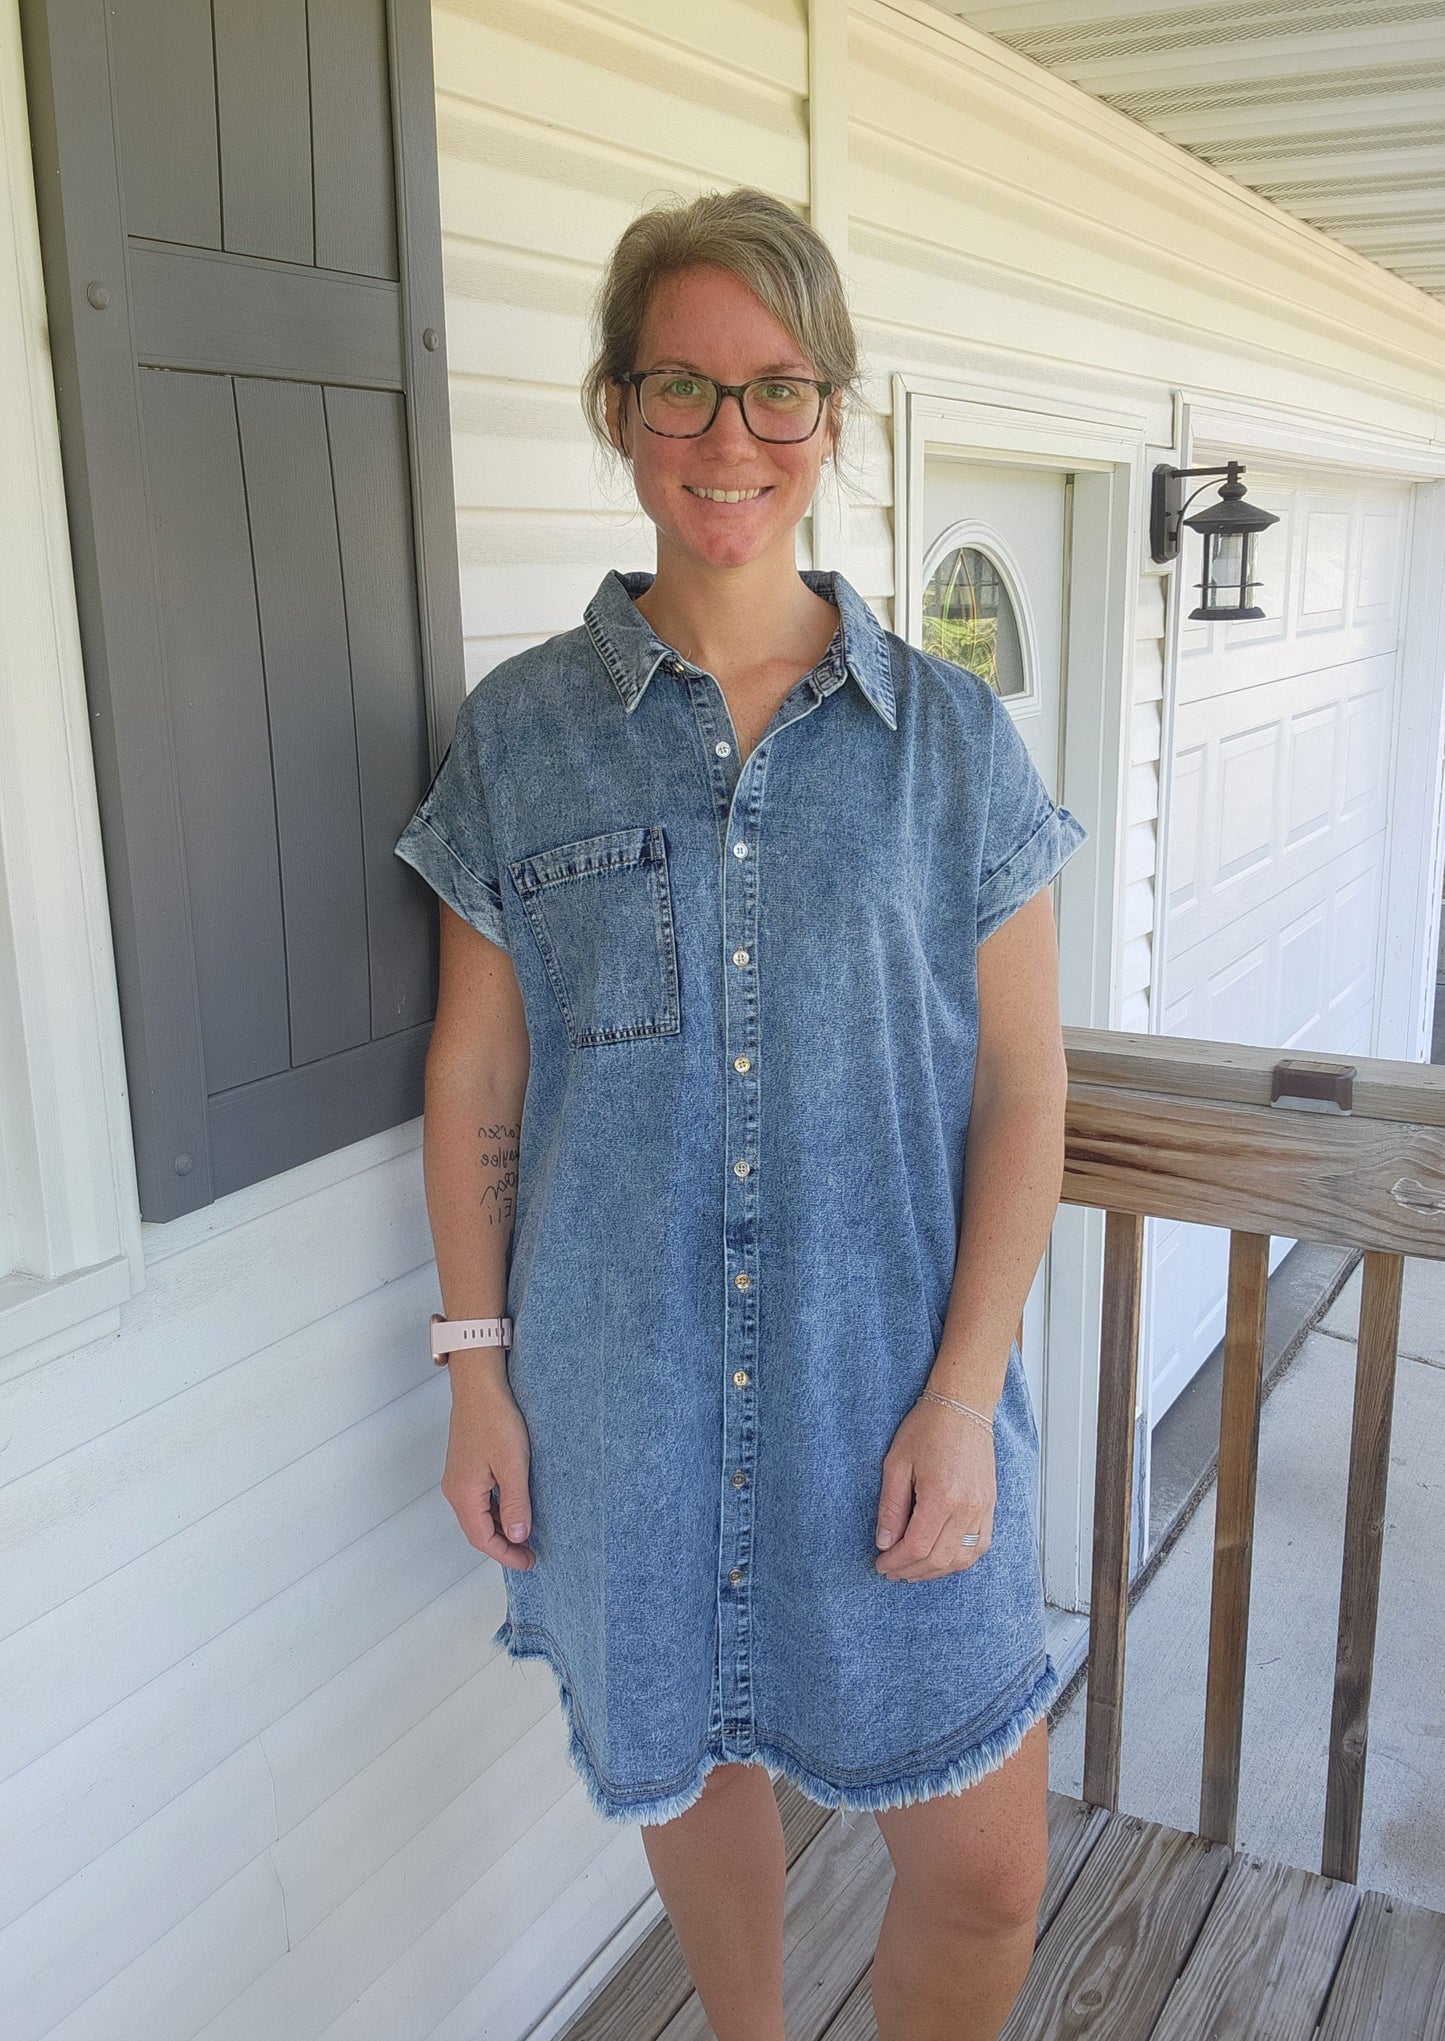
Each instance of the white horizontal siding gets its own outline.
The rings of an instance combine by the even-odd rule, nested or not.
[[[147,1232],[147,1287],[128,1304],[120,1330],[0,1383],[0,1435],[5,1441],[3,1467],[7,1483],[36,1471],[270,1346],[299,1327],[321,1322],[357,1298],[426,1264],[430,1251],[425,1212],[417,1203],[418,1164],[411,1135],[402,1133],[366,1171],[324,1170],[313,1164],[283,1180],[307,1186],[287,1198],[277,1193],[280,1180],[242,1192],[188,1221]]]
[[[0,1645],[0,1689],[6,1693],[6,1755],[9,1762],[28,1762],[92,1720],[95,1709],[115,1705],[160,1671],[165,1671],[427,1491],[435,1481],[445,1412],[438,1386],[428,1383],[315,1449],[128,1565],[58,1606]]]
[[[414,1831],[386,1863],[291,1947],[287,1955],[201,2031],[205,2041],[255,2041],[259,2035],[285,2034],[289,2041],[313,2041],[344,2015],[359,1995],[471,1893],[487,1909],[462,1955],[478,1975],[504,1954],[506,1910],[495,1905],[502,1886],[498,1862],[519,1838],[528,1838],[527,1860],[546,1861],[531,1848],[531,1835],[543,1810],[579,1784],[566,1762],[560,1716],[552,1709],[539,1716],[527,1690],[539,1686],[548,1669],[536,1662],[506,1682],[508,1715],[499,1724],[479,1724],[496,1761]],[[533,1725],[508,1745],[502,1740],[515,1720],[531,1714]],[[525,1922],[511,1922],[513,1934],[525,1928]],[[607,1838],[594,1832],[594,1849]]]
[[[585,1821],[585,1787],[569,1772],[569,1788],[555,1799],[549,1789],[535,1793],[536,1820],[432,1928],[414,1940],[325,2032],[324,2041],[481,2041],[481,2037],[524,2035],[546,2015],[577,1966],[577,1951],[603,1949],[617,1926],[650,1893],[652,1881],[634,1831],[610,1831],[599,1849],[597,1825]],[[477,1956],[488,1966],[478,1979]]]
[[[40,2041],[60,2016],[76,2007],[266,1849],[274,1834],[268,1774],[259,1745],[252,1739],[14,1923],[0,1940],[0,1962],[8,2041]]]
[[[607,568],[652,565],[651,530],[636,512],[624,477],[609,467],[586,431],[577,393],[587,354],[587,312],[606,252],[636,211],[662,197],[752,181],[800,208],[807,199],[806,41],[802,0],[729,0],[679,13],[655,0],[603,6],[560,0],[479,1],[434,9],[445,284],[464,625],[470,683],[516,649],[572,625]]]
[[[48,2041],[120,2041],[120,2037],[184,2037],[236,1997],[287,1949],[285,1901],[269,1856],[256,1857],[51,2030]]]
[[[0,1624],[4,1638],[165,1545],[202,1519],[246,1497],[415,1391],[434,1404],[437,1382],[415,1330],[425,1320],[434,1282],[425,1267],[304,1327],[25,1477],[7,1496],[15,1566]]]
[[[432,1490],[144,1684],[0,1784],[0,1828],[8,1842],[0,1867],[0,1918],[8,1924],[242,1745],[275,1726],[283,1759],[288,1749],[290,1712],[349,1667],[365,1678],[368,1654],[382,1639],[401,1638],[454,1619],[468,1629],[448,1650],[428,1633],[404,1674],[425,1695],[464,1656],[466,1674],[476,1663],[473,1629],[487,1618],[467,1614],[492,1569],[478,1568],[438,1491]],[[344,1732],[315,1761],[315,1775],[326,1791],[371,1753],[360,1725]],[[388,1682],[373,1676],[363,1706],[388,1721],[395,1706]],[[278,1820],[284,1827],[300,1817],[283,1790],[278,1793]]]
[[[532,1864],[528,1900],[541,1917],[567,1885],[615,1838],[598,1823],[575,1822],[569,1847],[528,1841],[545,1808],[574,1791],[552,1685],[544,1667],[517,1668],[487,1641],[502,1614],[502,1576],[467,1545],[437,1487],[445,1440],[446,1390],[418,1331],[436,1298],[415,1129],[399,1130],[149,1233],[149,1286],[123,1313],[120,1333],[9,1379],[0,1394],[13,1478],[0,1490],[9,1583],[0,1648],[0,1994],[7,2040],[188,2041],[202,2031],[320,2035],[429,1937],[457,2001],[507,1952],[452,1910],[520,1840]]]

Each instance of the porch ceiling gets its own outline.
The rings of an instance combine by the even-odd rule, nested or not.
[[[1445,0],[1406,0],[1406,4],[1355,4],[1355,0],[1111,0],[937,0],[943,8],[1199,156],[1225,174],[1440,300],[1445,300]]]

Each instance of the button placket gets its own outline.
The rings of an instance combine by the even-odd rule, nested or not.
[[[723,1713],[740,1756],[750,1747],[752,1727],[751,1663],[753,1520],[758,1423],[758,1325],[757,1274],[760,1137],[757,967],[758,871],[755,855],[767,758],[765,739],[743,766],[727,820],[728,855],[723,860],[723,937],[729,953],[725,966],[724,1043],[727,1109],[724,1244],[728,1327],[727,1350],[735,1363],[723,1435],[725,1484],[719,1585],[723,1609]]]
[[[718,1597],[719,1615],[718,1704],[725,1755],[744,1758],[752,1749],[751,1598],[758,1407],[757,1365],[759,1338],[758,1236],[761,1074],[757,945],[759,890],[757,852],[769,745],[779,729],[811,711],[821,697],[800,689],[788,697],[749,758],[738,769],[736,735],[722,690],[708,675],[693,680],[694,699],[718,806],[724,856],[721,860],[725,1078],[724,1157],[725,1380]],[[718,736],[720,710],[731,739]]]

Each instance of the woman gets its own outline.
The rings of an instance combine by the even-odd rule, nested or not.
[[[504,662],[465,701],[449,753],[397,848],[443,899],[441,993],[427,1070],[425,1166],[454,1399],[443,1488],[470,1540],[504,1567],[509,1611],[494,1640],[555,1670],[574,1764],[604,1817],[634,1822],[719,2041],[782,2037],[783,1841],[771,1778],[782,1772],[823,1805],[873,1810],[896,1868],[871,1980],[881,2041],[995,2036],[1028,1968],[1045,1863],[1046,1710],[1059,1681],[1045,1648],[1035,1520],[1038,1440],[1015,1331],[1061,1187],[1064,1072],[1049,880],[1086,832],[1048,797],[1003,705],[985,682],[887,633],[841,575],[797,571],[795,540],[857,384],[856,345],[839,275],[823,242],[782,205],[748,189],[648,212],[622,234],[599,292],[588,417],[623,461],[656,534],[656,574],[607,574],[578,627]]]

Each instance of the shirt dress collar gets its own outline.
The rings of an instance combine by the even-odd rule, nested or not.
[[[628,714],[633,710],[659,666],[676,660],[677,654],[658,637],[636,606],[634,598],[645,592],[655,576],[645,571],[623,572],[613,570],[606,576],[584,612],[584,622],[593,643],[613,679]],[[870,608],[840,573],[821,570],[800,570],[803,581],[816,593],[833,602],[841,615],[842,664],[827,659],[819,694],[828,694],[851,672],[866,697],[891,730],[897,726],[888,637]]]

